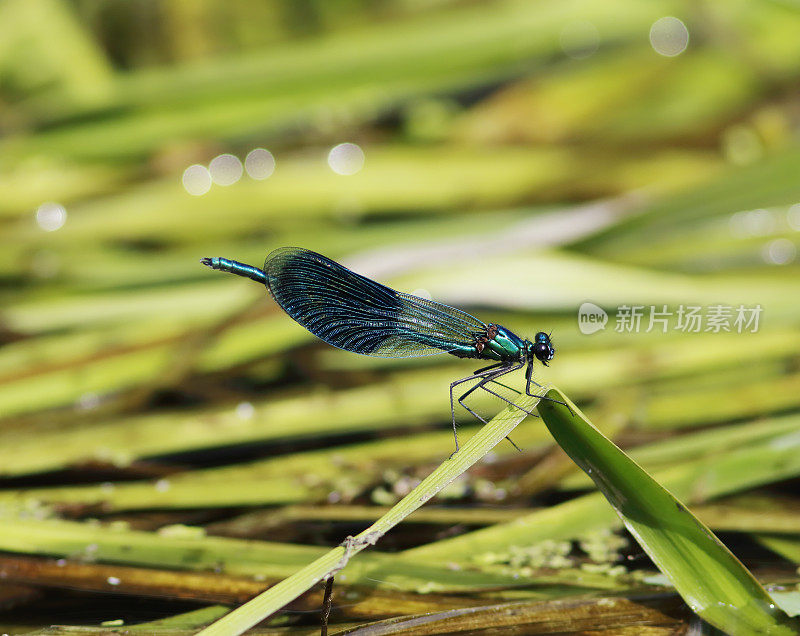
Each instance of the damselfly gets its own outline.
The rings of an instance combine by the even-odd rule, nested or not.
[[[521,393],[497,381],[500,377],[525,367],[526,395],[540,397],[531,392],[533,368],[534,359],[547,366],[555,352],[548,334],[539,331],[532,341],[523,339],[500,325],[493,323],[486,324],[469,314],[453,307],[394,290],[356,273],[322,255],[306,249],[288,247],[275,250],[267,257],[263,269],[224,258],[204,258],[200,261],[211,268],[249,278],[265,285],[281,308],[298,323],[327,343],[344,350],[372,356],[402,358],[447,353],[460,358],[486,360],[492,363],[450,384],[451,415],[457,453],[459,447],[456,429],[455,405],[456,401],[475,417],[485,423],[484,419],[463,402],[475,390],[481,389],[530,414],[535,415],[487,386],[493,383]],[[469,381],[477,382],[455,401],[454,388]]]

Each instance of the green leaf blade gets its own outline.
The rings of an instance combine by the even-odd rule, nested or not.
[[[767,634],[798,634],[800,623],[784,614],[754,577],[720,541],[676,499],[592,425],[560,391],[552,389],[546,395],[550,400],[541,400],[538,410],[550,432],[562,448],[592,479],[617,512],[627,528],[658,567],[670,580],[690,607],[706,621],[732,635]]]

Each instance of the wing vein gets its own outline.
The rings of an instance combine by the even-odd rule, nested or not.
[[[323,340],[341,349],[381,357],[409,357],[431,355],[471,347],[477,335],[485,332],[486,325],[468,313],[446,305],[398,292],[358,274],[319,254],[300,248],[281,248],[268,255],[264,266],[269,291],[277,302],[293,319]]]

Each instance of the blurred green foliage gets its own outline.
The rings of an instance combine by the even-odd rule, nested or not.
[[[552,329],[558,356],[536,377],[562,386],[605,431],[691,505],[723,505],[707,518],[712,528],[735,529],[730,547],[742,558],[771,559],[759,578],[794,585],[800,532],[795,453],[800,402],[797,245],[800,238],[800,9],[794,2],[579,0],[551,3],[508,0],[188,1],[5,0],[0,6],[0,442],[4,447],[0,571],[17,584],[62,586],[41,574],[21,576],[15,553],[74,557],[78,543],[97,546],[95,560],[173,569],[182,593],[158,585],[119,591],[229,603],[234,596],[201,594],[183,570],[220,568],[231,575],[286,574],[356,530],[334,503],[385,504],[450,453],[447,384],[472,368],[447,356],[407,361],[363,358],[324,346],[283,315],[256,284],[212,273],[197,263],[202,256],[224,256],[258,264],[273,247],[301,244],[406,292],[422,291],[524,335]],[[451,585],[451,564],[471,574],[459,584],[488,606],[487,589],[519,576],[543,586],[516,592],[523,601],[570,598],[589,589],[642,590],[642,578],[580,573],[586,559],[576,547],[563,573],[499,570],[480,555],[529,548],[503,519],[457,527],[458,509],[444,521],[392,532],[406,561],[379,554],[386,589],[421,590],[425,579]],[[571,540],[619,526],[612,512],[554,447],[541,423],[528,419],[513,436],[525,453],[503,447],[444,495],[464,507],[503,503],[536,528],[535,540]],[[230,152],[242,161],[253,148],[268,148],[277,163],[269,179],[242,178],[193,197],[184,186],[184,170]],[[675,330],[678,306],[762,306],[757,333]],[[252,560],[221,538],[195,537],[184,562],[160,560],[170,546],[158,527],[184,523],[259,541]],[[616,330],[621,304],[672,310],[670,329]],[[685,51],[661,56],[649,33],[665,15],[680,18],[689,37]],[[57,622],[29,596],[1,625],[15,633]],[[365,152],[364,168],[351,176],[335,173],[326,159],[332,146],[356,142]],[[132,525],[135,539],[123,559],[93,515]],[[588,300],[609,312],[606,329],[586,336],[578,329],[577,308]],[[65,561],[64,586],[103,591],[100,570],[76,571]],[[420,571],[412,556],[446,553],[449,565]],[[383,613],[341,610],[341,623],[393,615],[383,600]],[[432,594],[412,611],[448,608],[449,598]],[[118,611],[131,621],[180,613],[182,606],[147,617],[124,605]],[[489,396],[475,398],[475,408],[488,416],[499,407]],[[235,516],[257,506],[274,507],[246,524]],[[98,600],[82,625],[109,619]],[[307,616],[287,614],[276,621],[297,629]]]

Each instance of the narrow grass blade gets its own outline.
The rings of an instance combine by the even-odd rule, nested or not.
[[[510,406],[495,417],[466,443],[459,452],[443,463],[395,506],[368,528],[355,537],[348,537],[346,541],[283,581],[242,606],[201,632],[201,636],[234,636],[240,634],[275,612],[320,581],[334,575],[346,565],[349,559],[369,545],[374,545],[384,534],[433,497],[448,484],[479,460],[492,448],[506,437],[526,416],[526,412]],[[520,400],[520,407],[529,410],[536,400],[525,397]]]
[[[784,558],[796,564],[800,564],[800,538],[797,536],[783,536],[774,534],[774,529],[771,533],[755,534],[754,537],[760,544],[778,554]]]
[[[255,577],[264,580],[281,580],[327,552],[324,547],[264,541],[248,541],[216,536],[206,536],[201,528],[182,526],[166,526],[155,532],[129,529],[123,526],[49,519],[33,519],[0,507],[0,550],[33,555],[44,555],[126,565],[207,572],[222,569],[226,574]],[[523,580],[510,574],[480,572],[475,570],[454,570],[446,565],[401,561],[391,554],[372,552],[362,556],[357,563],[351,564],[346,575],[348,583],[371,587],[379,583],[388,589],[412,591],[463,592],[478,588],[506,587],[531,582],[541,583],[540,577]]]
[[[364,636],[399,634],[410,636],[430,636],[440,634],[480,634],[501,633],[546,634],[654,634],[680,633],[679,607],[680,601],[676,594],[650,595],[643,597],[624,598],[607,596],[576,598],[543,602],[535,601],[508,602],[469,608],[453,608],[449,610],[388,619],[344,630],[337,633]],[[651,628],[662,627],[664,631],[642,631],[645,625]],[[639,625],[638,631],[624,631],[632,625]]]
[[[754,423],[753,428],[759,430],[744,437],[741,448],[730,448],[732,440],[721,432],[721,452],[710,452],[694,457],[687,451],[688,461],[682,461],[674,446],[659,456],[665,463],[672,456],[672,466],[657,469],[658,480],[684,501],[698,503],[800,475],[800,455],[797,451],[797,435],[793,432],[800,422],[795,414],[783,418],[763,422],[767,430]],[[403,556],[411,560],[443,563],[459,559],[461,555],[478,555],[497,550],[507,550],[510,545],[532,544],[540,541],[576,539],[585,533],[619,526],[619,519],[599,492],[593,492],[549,507],[533,511],[510,523],[497,523],[489,527],[422,545],[404,552]],[[707,449],[712,442],[697,434],[696,445]],[[665,440],[664,447],[671,446],[671,440]],[[648,461],[654,456],[648,452]],[[694,435],[685,438],[695,439]]]
[[[137,633],[151,634],[159,629],[172,630],[176,631],[182,629],[187,630],[196,629],[205,625],[223,615],[228,611],[228,608],[222,605],[212,605],[206,607],[180,614],[157,620],[130,626],[128,629],[130,632]]]
[[[552,389],[546,394],[551,399],[540,403],[538,409],[548,429],[565,452],[588,474],[615,509],[625,525],[658,567],[671,581],[690,607],[705,620],[733,636],[755,634],[797,634],[800,623],[783,613],[751,574],[721,542],[675,498],[609,440],[600,433],[560,391]]]

